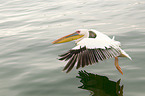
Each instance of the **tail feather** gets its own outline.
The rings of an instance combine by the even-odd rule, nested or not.
[[[121,55],[118,57],[126,57],[130,59],[131,61],[132,59],[124,50],[120,49],[121,51]]]

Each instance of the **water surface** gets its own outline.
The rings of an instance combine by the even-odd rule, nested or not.
[[[124,85],[123,92],[124,96],[144,96],[145,92],[145,77],[144,73],[145,73],[144,67],[145,67],[144,61],[145,53],[144,55],[145,49],[145,31],[144,33],[145,27],[145,0],[123,0],[119,1],[115,0],[67,0],[68,1],[60,0],[0,0],[0,51],[0,95],[3,96],[89,96],[90,92],[77,87],[81,86],[80,79],[76,78],[79,70],[86,70],[88,73],[97,74],[101,76],[106,76],[111,81],[115,82],[121,79],[121,84]],[[59,54],[61,54],[74,47],[73,41],[65,44],[52,45],[51,42],[58,38],[71,33],[80,28],[90,28],[95,29],[102,32],[106,34],[110,37],[117,36],[114,38],[122,43],[122,48],[131,56],[133,60],[131,61],[125,58],[120,58],[119,63],[124,73],[123,77],[115,68],[114,64],[114,59],[107,60],[103,62],[77,70],[73,69],[69,74],[61,71],[66,63],[57,60]]]

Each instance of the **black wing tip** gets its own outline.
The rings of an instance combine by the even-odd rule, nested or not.
[[[80,49],[70,50],[66,53],[62,55],[59,55],[62,57],[58,59],[61,60],[65,60],[65,61],[69,60],[65,67],[64,67],[63,71],[66,71],[66,73],[69,73],[73,68],[76,63],[77,63],[76,69],[79,69],[80,67],[84,68],[83,67],[97,63],[101,61],[103,61],[107,59],[111,58],[115,56],[117,56],[121,53],[118,50],[112,47],[109,48],[105,47],[105,49],[97,48],[99,49],[87,49],[85,45],[84,47],[81,48],[80,46]]]
[[[66,69],[61,70],[64,72],[65,71],[67,73],[69,73],[72,69],[71,70],[67,69],[69,70]]]

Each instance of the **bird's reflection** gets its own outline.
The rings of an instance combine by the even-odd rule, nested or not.
[[[85,71],[79,71],[79,76],[76,76],[76,77],[81,79],[80,81],[83,85],[78,88],[89,90],[90,91],[92,96],[123,96],[123,84],[121,87],[120,83],[121,79],[120,78],[117,82],[109,80],[108,77],[104,76],[96,75],[98,74],[89,73]]]

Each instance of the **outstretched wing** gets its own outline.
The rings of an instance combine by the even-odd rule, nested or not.
[[[96,48],[92,49],[88,48],[85,46],[83,47],[81,49],[81,47],[78,49],[75,48],[75,49],[70,50],[64,54],[60,55],[60,59],[58,60],[63,60],[67,61],[68,60],[67,64],[66,65],[63,70],[63,71],[67,70],[66,71],[67,74],[70,70],[71,71],[75,64],[77,65],[76,68],[77,69],[81,67],[85,67],[86,66],[91,65],[100,61],[104,61],[103,60],[118,56],[120,55],[120,50],[112,47],[106,48],[108,47],[102,48],[104,49],[100,48]]]

